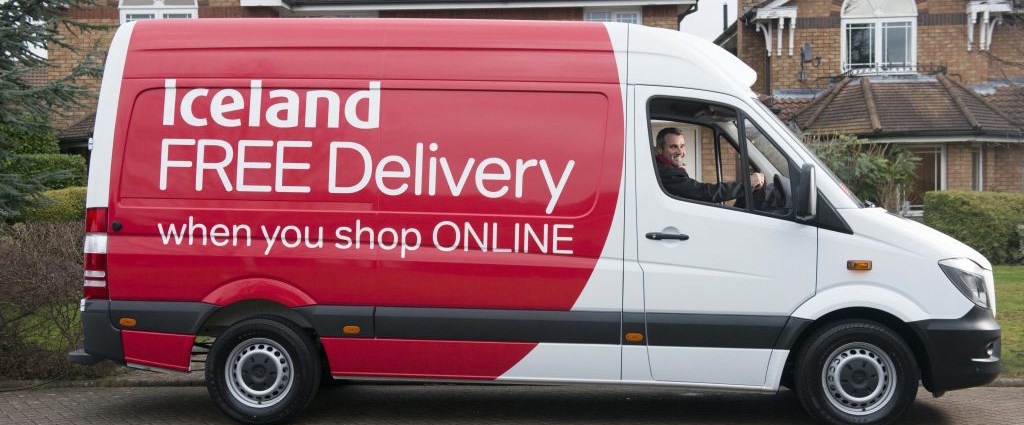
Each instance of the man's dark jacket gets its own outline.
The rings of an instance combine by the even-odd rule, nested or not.
[[[714,184],[708,183],[702,183],[690,178],[686,171],[673,165],[661,155],[657,155],[658,172],[662,185],[670,194],[684,198],[708,202],[724,202],[743,196],[744,188],[742,183],[734,182],[726,182]]]

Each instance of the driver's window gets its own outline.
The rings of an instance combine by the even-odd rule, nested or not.
[[[736,112],[732,109],[702,101],[664,98],[655,98],[650,101],[648,126],[651,137],[652,160],[661,188],[667,195],[680,200],[712,204],[726,207],[745,208],[744,198],[750,178],[741,172],[742,158],[736,144]]]
[[[790,178],[791,168],[787,158],[753,122],[730,107],[698,100],[655,97],[648,103],[648,123],[651,139],[651,161],[658,179],[658,184],[666,195],[681,201],[704,203],[728,208],[751,209],[758,212],[781,216],[790,216],[792,211]]]

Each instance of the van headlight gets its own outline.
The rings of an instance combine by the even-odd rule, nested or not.
[[[992,272],[984,269],[973,261],[965,258],[955,258],[939,261],[939,266],[957,289],[978,306],[985,308],[992,308],[994,314],[994,291],[992,279]]]

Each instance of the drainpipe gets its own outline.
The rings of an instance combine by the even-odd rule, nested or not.
[[[722,6],[723,8],[723,26],[722,30],[723,32],[727,30],[729,26],[728,15],[728,4],[723,2]]]
[[[681,23],[685,17],[693,13],[697,12],[698,8],[698,2],[693,3],[688,9],[681,13],[677,17],[677,29],[680,27]]]

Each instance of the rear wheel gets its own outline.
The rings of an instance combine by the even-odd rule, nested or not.
[[[820,329],[811,335],[800,351],[796,368],[795,384],[798,398],[806,410],[819,421],[830,424],[861,424],[882,425],[894,422],[905,413],[916,397],[919,375],[918,367],[912,352],[898,334],[878,323],[865,320],[846,320]]]
[[[320,384],[320,361],[311,340],[298,327],[277,317],[264,316],[239,322],[229,328],[216,339],[208,356],[206,374],[208,391],[218,407],[234,420],[248,424],[269,424],[283,422],[295,417],[308,405]]]

